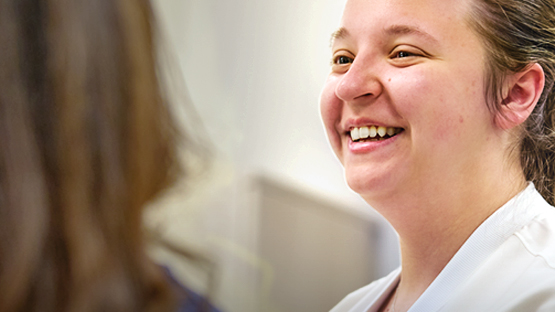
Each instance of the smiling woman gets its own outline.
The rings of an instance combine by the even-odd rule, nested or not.
[[[331,311],[551,311],[555,308],[555,255],[548,250],[555,241],[555,212],[553,208],[554,146],[552,119],[555,99],[552,93],[555,64],[555,4],[552,0],[525,1],[439,0],[347,0],[340,29],[332,35],[332,55],[331,71],[321,94],[321,113],[332,148],[343,165],[348,184],[392,224],[400,238],[402,266],[388,276],[348,296]]]

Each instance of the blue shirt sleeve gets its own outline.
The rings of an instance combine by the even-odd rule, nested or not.
[[[162,265],[162,268],[165,272],[172,286],[176,292],[178,296],[178,307],[177,312],[222,312],[222,311],[213,306],[206,298],[198,294],[181,283],[173,276],[170,270],[166,267]]]

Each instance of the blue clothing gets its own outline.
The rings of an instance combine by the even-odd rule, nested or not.
[[[178,300],[178,308],[176,312],[222,312],[215,307],[204,297],[198,294],[181,283],[173,276],[168,267],[162,267],[171,283],[172,287],[176,293]]]
[[[201,311],[212,312],[221,312],[211,304],[203,297],[189,289],[181,285],[181,291],[186,294],[184,299],[180,300],[179,305],[177,312],[197,312]]]

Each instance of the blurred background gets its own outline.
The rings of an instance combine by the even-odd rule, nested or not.
[[[219,308],[228,312],[294,312],[327,311],[348,293],[388,273],[399,265],[396,236],[384,220],[346,186],[341,166],[328,144],[318,111],[318,97],[329,70],[330,56],[329,41],[331,33],[337,28],[345,0],[288,0],[270,1],[236,0],[154,0],[163,37],[162,48],[172,72],[176,110],[191,117],[191,113],[179,107],[180,101],[191,101],[198,115],[187,125],[202,136],[211,151],[210,166],[193,177],[193,183],[177,187],[149,209],[146,215],[146,225],[174,247],[196,251],[198,261],[192,261],[167,248],[152,246],[152,253],[157,260],[170,267],[177,277],[201,293],[208,294]]]

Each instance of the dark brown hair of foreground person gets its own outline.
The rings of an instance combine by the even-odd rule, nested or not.
[[[149,259],[144,252],[141,213],[144,205],[172,182],[175,171],[175,133],[162,97],[157,79],[151,5],[145,0],[0,0],[0,311],[165,311],[172,308],[172,301],[165,275]]]

